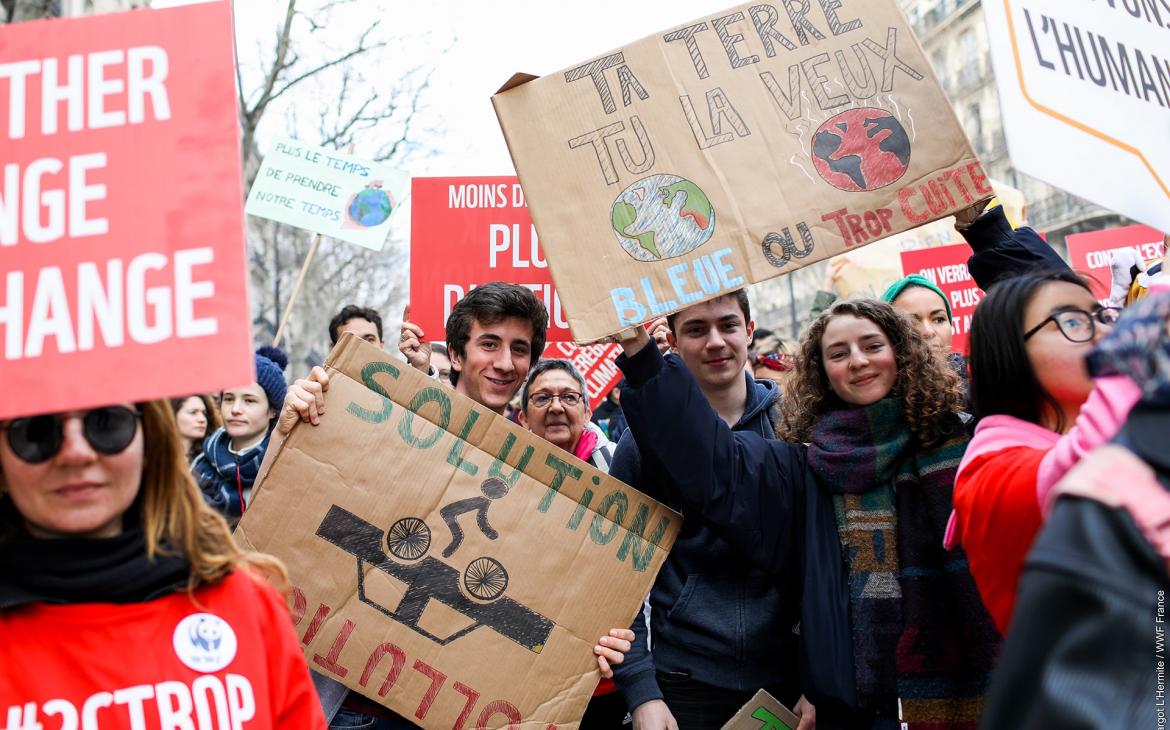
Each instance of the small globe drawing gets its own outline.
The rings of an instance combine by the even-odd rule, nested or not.
[[[392,201],[387,193],[378,187],[369,187],[356,194],[350,201],[347,207],[347,217],[359,226],[370,227],[378,226],[386,221],[392,213],[393,207]]]
[[[715,229],[716,217],[714,209],[708,197],[695,183],[676,175],[658,174],[636,181],[619,194],[611,209],[611,226],[621,246],[630,256],[639,261],[654,261],[682,256],[700,247],[710,239]]]

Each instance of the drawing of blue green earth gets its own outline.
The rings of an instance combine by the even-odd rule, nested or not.
[[[655,261],[682,256],[700,247],[712,237],[716,222],[715,210],[705,193],[694,183],[677,175],[659,174],[644,178],[632,184],[619,194],[611,210],[612,227],[623,249],[633,258],[640,261]]]

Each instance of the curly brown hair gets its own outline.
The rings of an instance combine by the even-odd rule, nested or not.
[[[888,304],[879,300],[863,299],[838,302],[814,321],[801,341],[794,378],[790,381],[782,407],[783,421],[777,431],[777,438],[798,443],[809,441],[814,423],[825,412],[842,406],[843,402],[830,387],[824,366],[821,341],[828,323],[835,317],[850,315],[872,321],[885,333],[894,349],[898,375],[892,393],[903,400],[906,417],[912,432],[920,444],[933,444],[951,434],[946,425],[949,415],[964,410],[965,404],[961,379],[922,337],[910,319]]]

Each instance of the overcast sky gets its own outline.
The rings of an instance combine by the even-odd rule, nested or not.
[[[445,127],[445,136],[432,142],[440,154],[410,166],[413,175],[512,175],[514,171],[489,98],[515,71],[546,75],[669,27],[734,6],[734,0],[673,0],[669,2],[614,0],[593,0],[581,4],[538,0],[432,0],[410,4],[404,0],[355,0],[336,23],[347,26],[355,39],[376,17],[394,34],[424,40],[410,65],[427,64],[436,66],[429,95],[429,113]],[[235,10],[241,49],[254,47],[258,39],[270,39],[283,18],[287,3],[280,0],[236,0]],[[309,85],[298,91],[313,105],[319,102],[316,90]],[[154,0],[153,7],[187,4],[187,0]],[[301,0],[300,5],[312,8],[314,0]]]

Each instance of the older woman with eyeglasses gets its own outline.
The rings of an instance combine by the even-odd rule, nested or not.
[[[0,423],[0,711],[10,727],[173,727],[326,728],[284,600],[270,582],[285,584],[284,568],[272,557],[243,551],[233,542],[224,519],[209,508],[188,473],[171,406],[163,400],[20,418]]]
[[[1069,270],[1050,273],[1032,273],[1003,280],[993,285],[974,313],[970,343],[972,402],[980,423],[959,467],[954,493],[954,511],[947,535],[947,546],[963,544],[982,599],[1002,633],[1010,627],[1022,564],[1042,523],[1042,507],[1052,486],[1089,451],[1114,437],[1139,395],[1137,387],[1125,377],[1090,379],[1084,357],[1118,320],[1120,309],[1100,306],[1084,281]]]

